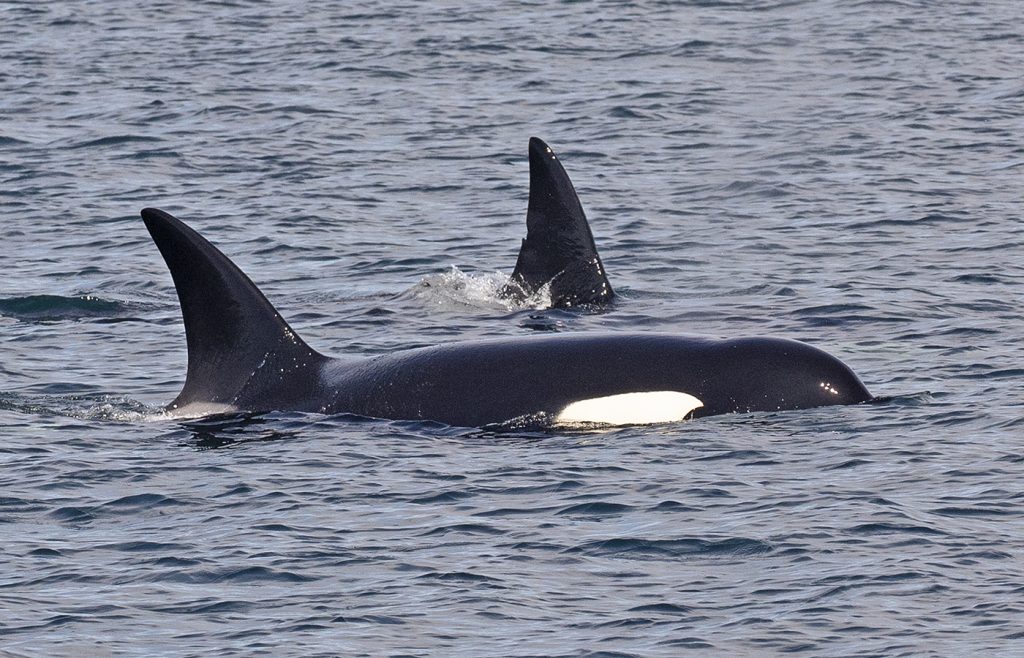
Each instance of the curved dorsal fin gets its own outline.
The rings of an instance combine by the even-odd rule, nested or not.
[[[236,410],[261,411],[272,408],[261,403],[272,395],[275,408],[281,408],[282,399],[299,398],[316,384],[316,378],[296,376],[296,371],[318,366],[325,358],[307,346],[281,317],[262,293],[242,271],[212,244],[172,215],[157,209],[148,208],[141,211],[142,218],[170,270],[180,302],[187,340],[188,360],[186,381],[181,392],[168,408],[176,411],[190,406],[199,413]]]
[[[576,192],[566,172],[549,146],[539,138],[533,137],[529,141],[530,191],[527,218],[527,236],[523,241],[513,273],[505,294],[515,297],[527,297],[550,281],[552,306],[565,307],[608,302],[614,295],[598,254],[590,228]]]

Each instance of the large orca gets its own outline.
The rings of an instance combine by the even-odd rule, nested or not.
[[[527,235],[521,246],[513,273],[500,294],[504,297],[521,301],[535,294],[545,285],[549,286],[551,306],[561,308],[602,304],[610,301],[614,294],[597,251],[592,233],[574,186],[552,149],[541,139],[532,136],[529,142],[530,186],[527,216]]]
[[[167,408],[172,415],[195,416],[234,412],[299,411],[354,414],[396,420],[428,420],[466,427],[495,425],[542,426],[583,423],[628,424],[671,421],[723,413],[782,410],[864,402],[872,397],[854,373],[843,362],[816,348],[790,339],[748,338],[730,340],[658,334],[563,334],[446,344],[360,359],[332,359],[310,348],[282,318],[251,280],[220,251],[180,220],[158,209],[144,209],[141,216],[170,270],[181,305],[188,352],[187,375],[181,392]]]

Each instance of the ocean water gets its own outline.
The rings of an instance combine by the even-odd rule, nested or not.
[[[958,2],[798,0],[514,3],[140,2],[0,3],[0,655],[623,656],[731,655],[896,656],[1024,656],[1024,223],[1024,12],[1017,1]],[[171,280],[137,213],[144,206],[162,207],[192,224],[242,266],[311,346],[330,354],[368,355],[468,338],[596,330],[794,337],[824,348],[848,363],[883,402],[578,433],[498,434],[434,424],[281,413],[248,418],[172,421],[158,414],[184,381],[185,340]],[[619,300],[603,311],[567,312],[505,305],[494,297],[524,235],[530,135],[550,142],[576,184]]]

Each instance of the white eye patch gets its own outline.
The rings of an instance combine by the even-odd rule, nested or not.
[[[674,391],[654,391],[621,394],[577,401],[566,406],[555,418],[557,424],[586,423],[594,423],[612,425],[648,424],[681,421],[696,409],[704,406],[702,401],[690,394]]]

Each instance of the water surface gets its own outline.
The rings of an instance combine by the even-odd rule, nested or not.
[[[5,540],[0,565],[0,648],[12,655],[682,655],[1019,655],[1024,652],[1024,495],[1021,484],[1024,240],[1021,228],[1023,17],[1017,2],[570,2],[554,4],[253,2],[143,3],[6,3],[0,10],[0,271],[0,516]],[[842,358],[885,403],[861,406],[710,418],[688,423],[574,434],[500,435],[438,425],[290,414],[182,423],[158,417],[184,380],[185,342],[172,283],[137,214],[144,205],[162,207],[191,223],[247,271],[310,344],[324,352],[359,356],[467,338],[532,335],[538,331],[662,331],[726,336],[777,335],[809,341]],[[508,308],[492,297],[523,236],[531,134],[553,145],[577,186],[619,301],[603,313]]]

